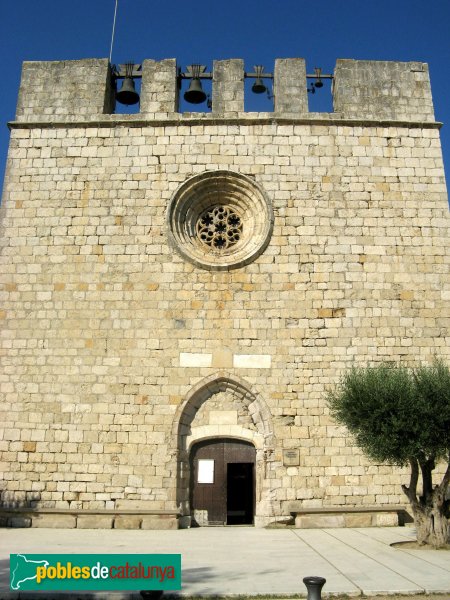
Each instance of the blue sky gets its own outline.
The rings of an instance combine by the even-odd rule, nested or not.
[[[119,0],[112,63],[120,63],[129,61],[140,62],[146,58],[177,58],[180,67],[199,62],[211,68],[213,59],[243,58],[247,72],[256,64],[263,64],[267,71],[272,71],[275,57],[302,57],[306,59],[308,73],[318,66],[331,74],[337,58],[410,61],[429,62],[436,119],[445,122],[441,134],[448,180],[450,169],[450,0],[314,0],[234,0],[183,2],[176,0]],[[2,60],[2,72],[0,98],[0,177],[2,181],[9,135],[6,123],[14,118],[22,60],[55,60],[109,57],[115,0],[2,0],[0,11],[0,45]],[[310,98],[310,109],[316,111],[331,111],[329,86]],[[266,100],[253,96],[255,104],[249,105],[252,110],[270,110]]]

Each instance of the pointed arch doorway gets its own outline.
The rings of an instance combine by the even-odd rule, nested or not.
[[[195,446],[201,442],[227,439],[236,442],[247,442],[256,458],[241,460],[253,463],[253,495],[254,499],[253,524],[257,527],[262,527],[270,523],[277,514],[273,499],[273,491],[269,483],[275,480],[275,468],[277,464],[275,460],[273,424],[269,407],[261,395],[251,388],[249,384],[234,374],[217,373],[198,382],[187,394],[184,402],[180,404],[174,418],[172,432],[177,445],[177,465],[175,498],[182,517],[182,527],[195,520],[200,524],[202,513],[196,513],[200,520],[196,519],[192,505],[194,476],[192,472],[192,457]],[[224,519],[222,509],[221,522],[225,523],[229,518]],[[207,510],[196,507],[195,511]],[[230,467],[232,471],[241,467]]]
[[[197,442],[192,446],[190,454],[190,502],[194,526],[249,525],[254,525],[255,503],[255,477],[256,449],[251,443],[233,438],[218,438]]]

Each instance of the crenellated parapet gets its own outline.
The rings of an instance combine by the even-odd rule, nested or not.
[[[306,67],[304,59],[297,58],[291,59],[278,59],[275,61],[274,80],[274,112],[282,114],[284,113],[303,114],[308,113],[308,104],[306,78]]]
[[[178,97],[177,64],[175,59],[167,59],[160,61],[156,61],[147,59],[143,61],[142,68],[142,82],[140,104],[140,113],[159,115],[160,113],[167,114],[178,112]]]
[[[331,77],[334,113],[325,113],[329,118],[426,122],[434,122],[434,112],[427,64],[417,62],[371,61],[339,59]],[[40,62],[24,62],[17,111],[17,121],[22,122],[61,120],[67,119],[71,121],[97,119],[114,113],[116,81],[108,59],[86,59],[75,61]],[[141,73],[140,118],[149,119],[174,118],[179,110],[182,72],[174,58],[159,61],[143,60]],[[298,58],[276,59],[272,73],[265,73],[265,81],[272,92],[274,116],[305,118],[312,116],[308,109],[307,73],[304,59]],[[249,74],[245,72],[244,63],[242,59],[214,60],[212,72],[204,76],[212,79],[212,91],[210,101],[211,112],[199,113],[204,116],[231,118],[244,115],[244,83]],[[319,93],[329,93],[327,88]]]
[[[40,61],[23,63],[16,114],[16,120],[21,121],[34,121],[42,119],[63,119],[68,116],[76,116],[84,119],[94,115],[113,113],[115,103],[114,94],[114,88],[108,59],[85,59],[83,60],[59,61],[46,62]]]
[[[428,121],[434,121],[434,113],[428,69],[428,64],[420,62],[405,62],[354,60],[337,60],[334,76],[333,97],[334,111],[350,118]]]

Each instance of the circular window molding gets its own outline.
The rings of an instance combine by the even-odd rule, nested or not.
[[[266,248],[271,236],[274,220],[272,206],[265,192],[250,177],[230,171],[208,171],[199,175],[193,176],[180,186],[171,199],[167,215],[168,234],[171,245],[186,259],[197,266],[210,270],[228,270],[244,266],[256,259]]]

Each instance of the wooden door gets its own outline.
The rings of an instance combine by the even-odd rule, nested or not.
[[[255,493],[255,466],[256,453],[255,449],[250,443],[231,439],[216,439],[201,442],[193,446],[191,453],[191,483],[190,488],[191,512],[194,520],[193,524],[204,526],[243,524],[253,524]]]

